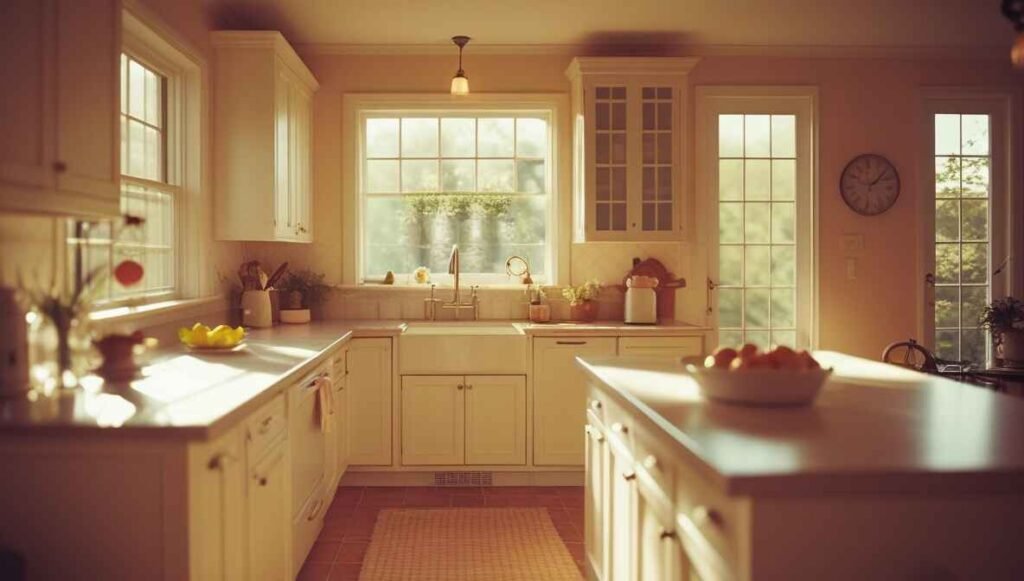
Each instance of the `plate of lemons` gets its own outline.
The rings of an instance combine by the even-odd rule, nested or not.
[[[245,331],[243,327],[234,328],[221,324],[212,329],[198,321],[192,328],[180,328],[178,332],[179,340],[190,349],[207,351],[237,351],[245,348],[244,340],[245,336]]]

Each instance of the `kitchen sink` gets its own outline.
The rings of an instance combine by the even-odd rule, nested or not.
[[[399,338],[399,373],[403,375],[472,374],[526,374],[527,339],[521,328],[513,323],[497,322],[411,322]]]

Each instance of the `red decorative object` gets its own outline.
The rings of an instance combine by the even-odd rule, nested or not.
[[[126,287],[132,286],[140,282],[144,274],[144,267],[138,262],[131,260],[124,260],[115,267],[114,272],[114,277],[120,284]]]
[[[658,259],[650,258],[641,261],[639,258],[633,258],[633,268],[625,275],[621,288],[625,292],[627,280],[634,276],[645,276],[655,278],[659,281],[655,289],[657,299],[657,314],[659,319],[675,319],[675,295],[676,289],[686,287],[686,282],[684,278],[676,278]]]
[[[575,305],[570,305],[570,319],[574,321],[588,322],[596,320],[598,313],[598,305],[596,301],[584,301]]]

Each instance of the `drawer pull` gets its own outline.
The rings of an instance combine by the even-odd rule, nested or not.
[[[558,345],[586,345],[588,341],[573,341],[559,340],[555,342]]]
[[[462,384],[460,384],[456,386],[457,388],[457,390],[462,390],[464,389],[464,385]]]
[[[592,399],[590,405],[591,409],[595,410],[596,411],[601,410],[603,406],[601,402],[596,399]]]
[[[473,389],[473,385],[471,384],[466,384],[465,387],[467,390],[471,390]]]
[[[643,467],[648,470],[652,470],[658,466],[658,462],[656,457],[652,455],[648,455],[643,461]]]
[[[701,527],[705,526],[709,524],[719,527],[724,524],[724,520],[722,516],[717,510],[702,505],[694,508],[692,512],[692,517],[695,523]]]
[[[676,531],[672,530],[663,529],[660,533],[659,538],[662,540],[667,540],[676,538]]]
[[[236,461],[237,459],[234,455],[225,452],[217,455],[210,460],[207,467],[212,470],[218,470],[222,471],[227,465]]]
[[[268,482],[267,478],[265,477],[258,477],[258,482],[260,486],[266,486]]]
[[[611,427],[614,432],[625,434],[628,433],[628,427],[618,422],[615,423],[613,423]]]
[[[624,472],[622,475],[623,479],[627,481],[631,481],[635,480],[637,476],[635,471],[630,471]]]
[[[270,416],[261,421],[260,426],[257,432],[261,435],[265,434],[269,431],[274,419],[274,416]]]
[[[316,519],[319,515],[320,511],[323,507],[324,503],[323,499],[319,499],[307,518],[307,521],[312,521]]]

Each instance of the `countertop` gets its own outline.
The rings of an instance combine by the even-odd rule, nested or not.
[[[224,353],[191,351],[178,344],[167,346],[150,353],[138,379],[120,384],[95,385],[50,398],[0,400],[0,434],[39,435],[68,435],[101,434],[120,437],[153,436],[193,439],[213,438],[234,425],[321,363],[328,352],[354,336],[386,336],[400,334],[405,324],[391,321],[326,321],[305,325],[283,325],[268,329],[251,330],[247,336],[245,350]]]
[[[536,323],[525,321],[516,323],[526,334],[536,336],[663,336],[696,335],[702,334],[709,329],[675,321],[663,321],[655,325],[645,325],[627,324],[621,321],[566,322]]]
[[[1024,399],[877,362],[833,352],[815,352],[815,358],[835,372],[812,406],[793,408],[756,408],[710,402],[700,397],[697,385],[677,360],[582,358],[578,361],[590,378],[620,402],[650,419],[674,441],[681,458],[729,494],[786,495],[836,492],[967,493],[998,492],[1020,493],[1024,488]]]

